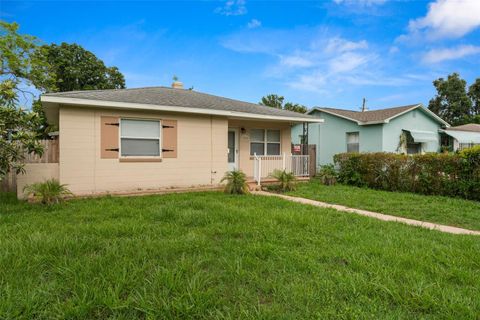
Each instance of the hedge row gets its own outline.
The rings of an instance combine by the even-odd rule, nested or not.
[[[480,145],[454,154],[401,155],[389,153],[344,153],[335,155],[334,160],[335,164],[338,169],[338,181],[345,184],[391,191],[399,191],[419,193],[433,195],[441,195],[461,197],[468,199],[480,200]]]

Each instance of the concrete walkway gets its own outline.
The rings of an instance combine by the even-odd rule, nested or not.
[[[329,208],[345,212],[353,213],[385,221],[391,221],[400,222],[406,224],[453,234],[480,235],[480,231],[476,231],[455,227],[443,225],[411,219],[388,215],[370,211],[346,207],[346,206],[331,204],[327,203],[304,198],[290,196],[262,191],[256,191],[252,194],[260,195],[278,197],[287,200],[299,203],[311,205],[324,208]]]

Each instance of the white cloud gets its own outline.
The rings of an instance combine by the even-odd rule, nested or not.
[[[351,52],[346,52],[333,58],[329,61],[329,70],[334,74],[342,73],[347,72],[354,70],[368,62],[372,57],[367,54]]]
[[[356,5],[365,6],[380,5],[385,3],[387,1],[385,0],[332,0],[337,4],[343,4]]]
[[[218,6],[215,10],[215,14],[216,13],[228,16],[232,16],[243,15],[247,13],[246,2],[245,0],[227,0],[224,5],[225,6],[219,7]]]
[[[466,45],[462,45],[455,48],[433,49],[427,52],[423,57],[423,61],[427,63],[438,63],[443,61],[459,59],[460,58],[471,55],[480,54],[480,46]]]
[[[415,34],[424,31],[433,39],[442,38],[459,38],[472,31],[480,26],[480,0],[437,0],[434,2],[430,3],[427,15],[424,17],[409,21],[409,30],[411,34]]]
[[[262,25],[260,21],[256,19],[252,19],[249,23],[248,21],[247,27],[250,29],[254,29],[260,27]]]
[[[297,54],[293,54],[293,55],[280,56],[280,64],[289,67],[309,67],[313,65],[315,61],[313,61],[307,57],[301,57],[303,56]]]
[[[344,52],[361,49],[365,49],[369,47],[367,41],[363,40],[358,42],[349,41],[338,37],[336,37],[334,38],[329,39],[325,50],[328,52],[335,52],[339,53]]]

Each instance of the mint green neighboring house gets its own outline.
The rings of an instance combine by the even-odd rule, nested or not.
[[[459,125],[461,126],[450,127],[445,130],[441,130],[442,134],[442,145],[453,151],[461,150],[475,146],[480,144],[480,124],[468,123],[470,124]]]
[[[448,123],[420,104],[368,111],[357,111],[329,108],[313,108],[308,114],[324,119],[324,123],[310,124],[308,128],[308,144],[316,144],[317,156],[317,166],[333,163],[333,156],[338,153],[351,152],[388,152],[409,154],[431,152],[439,152],[441,143],[440,130],[450,127]],[[292,127],[292,143],[299,144],[303,137],[303,129],[301,125]]]

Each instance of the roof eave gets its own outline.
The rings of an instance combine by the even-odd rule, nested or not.
[[[321,123],[325,121],[323,119],[315,118],[292,117],[284,116],[267,115],[244,112],[231,111],[223,110],[207,109],[188,107],[174,106],[121,102],[101,100],[85,99],[50,96],[41,96],[41,102],[50,103],[54,103],[66,105],[103,107],[119,109],[142,110],[160,111],[186,113],[208,115],[224,116],[229,118],[246,119],[268,120],[279,121],[286,121],[294,123],[310,122],[311,123]]]

